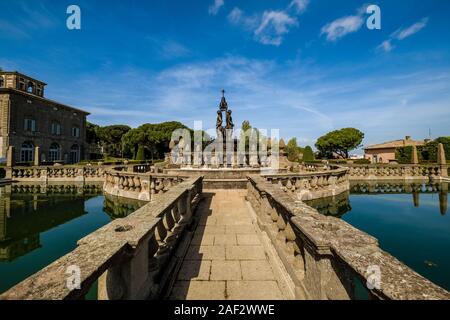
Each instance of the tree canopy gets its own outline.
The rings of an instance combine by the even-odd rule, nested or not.
[[[364,133],[354,128],[346,128],[334,131],[327,134],[319,138],[315,146],[319,151],[322,157],[332,157],[336,154],[343,158],[348,158],[349,152],[360,147],[364,138]]]
[[[299,160],[300,154],[300,150],[297,142],[297,138],[293,138],[288,141],[288,142],[285,149],[287,153],[288,160],[294,162],[300,161]]]
[[[100,127],[96,128],[96,133],[105,153],[112,156],[121,157],[122,155],[122,147],[121,142],[124,135],[132,129],[126,125],[112,125],[110,126]]]
[[[306,146],[304,149],[303,154],[303,161],[306,162],[310,162],[315,160],[315,156],[311,147],[310,146]]]
[[[163,159],[165,153],[169,151],[169,146],[173,131],[180,129],[186,129],[190,130],[192,135],[192,130],[181,123],[173,121],[174,122],[166,122],[158,124],[145,124],[135,129],[129,130],[122,138],[122,142],[125,155],[136,158],[139,147],[143,147],[146,155],[149,155],[153,158]]]

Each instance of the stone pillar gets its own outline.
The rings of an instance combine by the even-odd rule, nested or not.
[[[412,152],[411,159],[411,163],[415,165],[419,164],[419,162],[417,148],[416,146],[412,146]]]
[[[14,146],[10,146],[7,151],[7,167],[12,168],[10,167],[14,167],[15,163],[15,153]]]
[[[441,176],[444,177],[448,177],[448,168],[445,154],[445,150],[443,145],[444,144],[440,143],[438,145],[437,159],[438,165],[440,165],[441,172]]]
[[[34,166],[40,166],[40,147],[35,147],[34,156]]]

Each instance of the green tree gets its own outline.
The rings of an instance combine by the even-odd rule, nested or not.
[[[90,144],[98,144],[100,141],[100,139],[97,134],[97,130],[101,127],[97,125],[89,122],[87,122],[86,125],[86,142]]]
[[[112,126],[99,127],[96,129],[96,133],[104,150],[107,155],[118,157],[122,157],[122,146],[121,142],[123,136],[131,130],[130,126],[124,125],[110,125]]]
[[[287,153],[289,162],[290,161],[295,162],[299,161],[300,152],[299,151],[299,147],[297,143],[297,139],[295,138],[293,138],[288,141],[288,143],[285,149]]]
[[[360,147],[364,138],[364,133],[354,128],[346,128],[334,131],[327,134],[319,138],[316,144],[316,147],[319,151],[322,157],[333,157],[334,154],[336,154],[343,158],[348,158],[349,152]]]
[[[306,162],[310,162],[315,160],[315,156],[311,147],[310,146],[306,146],[303,151],[303,161]]]
[[[150,154],[152,159],[163,159],[165,153],[169,152],[169,146],[172,134],[176,129],[188,129],[191,133],[191,138],[193,131],[181,123],[177,122],[163,122],[165,123],[153,124],[145,124],[135,129],[133,129],[126,133],[122,138],[122,142],[125,154],[130,155],[137,154],[139,146],[143,146],[146,151]]]

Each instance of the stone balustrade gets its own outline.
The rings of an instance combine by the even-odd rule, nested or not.
[[[184,180],[183,177],[176,175],[171,175],[147,173],[138,173],[114,170],[108,170],[105,175],[105,180],[103,189],[105,193],[115,196],[145,201],[152,201],[162,194],[166,192],[171,188]]]
[[[274,175],[262,175],[266,180],[279,186],[283,190],[298,200],[311,200],[335,196],[349,190],[348,169],[344,168],[333,169],[335,170],[330,169],[327,171],[313,171],[310,173],[278,174]]]
[[[14,181],[23,182],[83,182],[103,182],[104,180],[106,170],[110,168],[105,166],[71,166],[49,167],[40,167],[19,167],[7,168],[7,177]]]
[[[341,300],[361,298],[378,299],[421,300],[450,299],[450,293],[421,276],[389,254],[379,248],[378,240],[353,227],[341,219],[324,216],[302,202],[293,200],[288,193],[261,177],[253,176],[249,178],[247,198],[256,213],[259,226],[270,238],[290,278],[290,285],[297,298]]]
[[[186,232],[186,228],[191,222],[202,192],[202,178],[198,177],[179,184],[160,197],[158,202],[149,203],[126,218],[115,220],[79,241],[77,248],[1,295],[0,299],[29,300],[48,300],[83,299],[88,292],[96,289],[93,285],[97,282],[98,299],[116,300],[121,299],[139,299],[158,298],[163,288],[167,285],[172,273],[179,267],[179,260],[183,255],[183,237]],[[71,281],[79,276],[80,282],[79,289]]]
[[[418,165],[398,164],[378,164],[364,165],[348,164],[344,166],[349,168],[349,176],[350,180],[416,180],[427,181],[431,179],[434,180],[440,180],[441,177],[448,177],[448,166],[436,164],[422,164]]]

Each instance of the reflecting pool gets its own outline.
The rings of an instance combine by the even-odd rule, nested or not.
[[[46,266],[75,248],[78,240],[108,223],[113,219],[125,217],[146,203],[137,201],[106,196],[102,195],[102,185],[25,185],[12,185],[0,187],[0,293],[8,289]]]
[[[391,254],[426,278],[450,291],[450,213],[448,209],[448,200],[449,188],[448,184],[427,184],[381,183],[372,182],[370,183],[352,183],[350,193],[318,201],[311,201],[307,203],[323,214],[341,218],[355,227],[379,239],[380,247]]]

